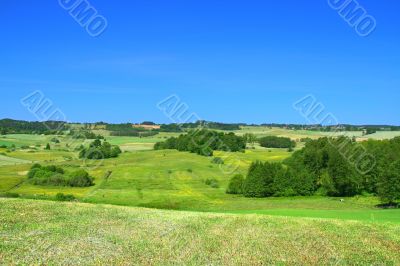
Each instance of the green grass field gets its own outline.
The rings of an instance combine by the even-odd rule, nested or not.
[[[49,152],[40,148],[27,150],[19,149],[10,152],[6,152],[0,158],[0,193],[10,192],[31,198],[53,198],[57,193],[72,194],[83,202],[182,210],[198,211],[252,213],[275,215],[330,218],[377,221],[388,221],[398,222],[399,211],[389,211],[379,210],[374,207],[380,202],[374,197],[365,198],[361,197],[349,198],[342,202],[334,198],[312,197],[252,199],[226,194],[225,190],[231,177],[236,173],[246,174],[248,168],[253,161],[280,161],[291,155],[284,149],[267,149],[259,147],[247,150],[243,153],[232,153],[216,151],[213,156],[221,157],[225,163],[221,165],[213,164],[209,158],[189,153],[170,150],[155,151],[145,147],[124,152],[117,158],[105,160],[99,163],[95,161],[87,161],[77,160],[77,152],[70,152],[65,149],[66,138],[60,137],[61,143],[53,146]],[[57,164],[71,170],[81,167],[86,167],[95,179],[95,186],[87,188],[37,186],[26,182],[26,174],[30,167],[32,161],[44,164]],[[128,145],[152,144],[174,134],[169,133],[162,135],[148,138],[126,137],[107,137],[109,142],[123,146]],[[7,135],[6,139],[12,139],[21,144],[28,139],[28,135]],[[53,136],[34,136],[37,145],[43,145]],[[208,186],[204,180],[213,178],[219,182],[219,187],[215,188]],[[111,176],[105,181],[104,176],[107,171],[112,171]],[[357,210],[359,214],[349,215],[350,210]]]
[[[148,264],[152,265],[179,264],[285,264],[300,265],[333,264],[337,265],[356,264],[375,264],[396,265],[400,263],[400,209],[384,210],[375,207],[381,202],[375,197],[334,198],[324,197],[248,198],[224,193],[230,179],[236,173],[245,174],[253,161],[282,161],[292,154],[285,149],[267,149],[256,145],[244,152],[234,153],[215,151],[214,156],[225,160],[222,165],[212,163],[212,158],[171,150],[153,150],[153,144],[177,133],[169,133],[147,138],[106,136],[108,141],[121,147],[124,152],[117,158],[100,161],[83,161],[78,159],[78,154],[67,149],[68,137],[58,136],[59,144],[51,143],[51,150],[44,150],[45,145],[55,136],[4,135],[0,140],[8,146],[15,145],[16,149],[0,148],[0,195],[20,194],[20,199],[0,199],[0,264]],[[37,186],[27,182],[26,175],[33,162],[60,165],[68,171],[84,167],[95,179],[95,186],[84,188]],[[313,132],[291,132],[279,130],[266,132],[262,131],[256,135],[271,134],[296,138],[307,136],[316,138],[324,135]],[[64,203],[54,201],[56,193],[73,194],[79,202]],[[218,187],[208,186],[205,181],[211,178],[218,180]],[[104,175],[109,171],[113,172],[106,180]],[[242,129],[243,133],[254,129]],[[31,146],[22,150],[21,146]]]
[[[18,265],[37,264],[49,265],[62,264],[75,265],[79,264],[90,265],[129,265],[133,264],[148,265],[261,265],[267,264],[286,265],[398,265],[400,261],[400,223],[377,223],[292,217],[282,217],[252,214],[221,214],[175,211],[167,211],[115,206],[14,199],[0,199],[0,261],[4,264]]]

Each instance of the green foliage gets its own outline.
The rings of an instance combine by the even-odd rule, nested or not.
[[[164,142],[159,142],[155,144],[154,149],[158,150],[163,149],[175,149],[179,151],[187,151],[201,155],[206,156],[212,156],[214,150],[229,151],[233,152],[240,151],[244,150],[246,145],[245,140],[241,137],[237,136],[233,133],[227,133],[227,134],[220,132],[212,131],[205,129],[201,129],[197,130],[192,130],[187,134],[183,134],[178,137],[172,137],[168,139]]]
[[[69,194],[57,193],[55,198],[56,198],[57,201],[74,201],[75,199],[75,197],[73,195]]]
[[[182,132],[183,130],[181,126],[182,125],[176,124],[164,124],[160,126],[160,132]]]
[[[289,138],[283,137],[271,136],[267,136],[259,139],[258,141],[262,147],[269,148],[291,148],[295,147],[296,143]]]
[[[31,168],[27,175],[28,178],[32,184],[37,185],[65,186],[76,187],[88,187],[94,185],[93,180],[86,171],[82,170],[78,170],[71,173],[66,174],[62,168],[57,166],[52,165],[46,166],[42,166],[38,164],[34,164]]]
[[[390,164],[394,161],[400,161],[400,138],[384,141],[370,141],[360,144],[349,138],[340,137],[333,139],[323,138],[316,140],[308,141],[303,149],[294,153],[291,157],[285,160],[284,164],[278,163],[265,163],[257,162],[252,164],[245,180],[243,194],[248,197],[290,196],[299,195],[310,195],[315,194],[341,197],[359,195],[363,193],[373,194],[378,192],[383,202],[392,202],[399,199],[400,191],[399,179],[400,163]],[[360,162],[358,157],[363,152],[367,153],[377,159],[376,166],[366,174],[362,174],[355,163]]]
[[[50,144],[48,143],[47,142],[45,149],[46,150],[51,150]]]
[[[205,182],[205,184],[213,188],[219,188],[219,184],[218,180],[217,180],[214,178],[209,178],[211,179],[206,179]]]
[[[0,122],[0,132],[2,135],[9,134],[45,134],[47,135],[60,133],[60,131],[66,130],[69,126],[65,122],[59,121],[46,121],[45,123],[36,121],[32,122],[18,120],[6,119],[2,119]]]
[[[222,158],[218,157],[214,157],[211,161],[212,163],[217,164],[224,164],[224,162]]]
[[[224,130],[229,131],[236,130],[240,130],[240,124],[229,124],[216,122],[204,121],[199,120],[199,121],[193,123],[169,124],[165,124],[161,125],[160,130],[162,132],[181,132],[185,130],[186,129],[196,129],[205,128],[213,130]]]
[[[228,187],[226,191],[227,194],[242,194],[243,192],[243,187],[244,179],[242,175],[238,174],[234,176],[233,176],[229,183]]]
[[[0,197],[7,198],[18,198],[21,196],[17,193],[11,192],[7,192],[3,193],[0,193]]]
[[[249,133],[247,133],[243,135],[244,140],[245,138],[246,143],[253,144],[257,141],[257,136],[255,134]]]
[[[246,179],[244,180],[243,191],[244,196],[249,197],[266,197],[273,196],[283,189],[288,189],[287,184],[281,184],[285,179],[286,175],[286,171],[282,164],[278,163],[262,162],[254,162],[250,167]]]
[[[391,166],[386,169],[385,169],[382,175],[379,180],[378,187],[378,194],[382,201],[382,202],[387,203],[395,203],[395,201],[400,200],[400,160],[398,160],[389,165]]]
[[[144,129],[146,128],[133,127],[131,123],[126,123],[124,124],[108,124],[106,125],[106,129],[110,131],[110,135],[113,136],[125,136],[144,137],[148,137],[156,135],[159,133],[158,130],[152,129],[153,130]],[[153,125],[152,122],[144,122],[147,123],[142,125]]]
[[[68,176],[68,182],[69,186],[74,187],[88,187],[94,185],[93,180],[85,170],[81,169],[75,171],[70,173]]]
[[[96,139],[90,144],[89,148],[85,148],[81,149],[79,154],[79,158],[94,159],[100,159],[113,158],[118,157],[118,155],[122,152],[119,146],[113,145],[105,141],[103,143],[99,140],[101,139]]]
[[[51,142],[56,143],[60,143],[59,139],[55,137],[54,136],[51,140]]]
[[[78,139],[104,139],[104,137],[100,135],[96,135],[96,134],[88,130],[81,130],[77,131],[72,129],[71,131],[70,129],[69,135],[73,136],[73,138]]]

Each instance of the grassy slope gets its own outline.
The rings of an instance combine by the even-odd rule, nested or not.
[[[178,264],[238,265],[271,264],[297,264],[306,265],[329,264],[341,265],[348,264],[378,264],[395,265],[400,263],[400,225],[388,223],[380,224],[361,222],[299,218],[289,218],[260,215],[243,215],[166,211],[137,208],[71,203],[63,203],[13,199],[0,199],[0,261],[5,264],[120,264],[138,264],[155,265]]]

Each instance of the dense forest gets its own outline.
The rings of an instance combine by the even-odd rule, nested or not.
[[[212,156],[214,150],[230,151],[234,152],[239,151],[243,151],[246,146],[246,142],[243,137],[237,136],[233,133],[227,133],[219,132],[203,129],[197,130],[190,130],[187,134],[183,134],[178,137],[172,137],[163,142],[159,142],[155,144],[154,149],[158,150],[163,149],[175,149],[181,151],[187,151],[201,155],[206,156]]]
[[[372,194],[377,195],[386,203],[392,203],[400,199],[400,137],[384,141],[371,140],[361,143],[357,143],[345,137],[334,139],[323,138],[316,140],[308,141],[303,149],[296,152],[289,158],[282,163],[255,162],[251,165],[246,178],[233,177],[226,193],[241,194],[247,197],[292,196],[302,195],[352,196],[362,194]],[[362,161],[356,161],[357,154],[361,151],[367,152],[374,160],[370,171],[363,173],[360,169]]]

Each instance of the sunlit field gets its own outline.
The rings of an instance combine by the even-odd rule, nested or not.
[[[380,202],[375,196],[348,198],[341,202],[339,198],[316,197],[268,198],[258,199],[225,194],[231,176],[238,173],[245,175],[251,163],[255,161],[281,161],[292,155],[285,149],[271,149],[263,148],[258,145],[251,145],[243,152],[232,153],[216,151],[213,156],[223,158],[224,164],[214,164],[210,158],[190,153],[171,150],[153,151],[153,144],[168,137],[180,135],[177,133],[165,133],[150,137],[119,137],[107,136],[106,138],[110,143],[120,145],[124,152],[118,158],[108,159],[98,162],[90,160],[86,161],[79,160],[77,153],[65,148],[69,140],[66,136],[56,136],[61,142],[53,145],[51,150],[44,150],[44,146],[55,136],[28,135],[7,135],[2,137],[0,141],[8,141],[9,146],[14,144],[17,149],[11,150],[4,148],[0,149],[0,193],[16,193],[26,198],[53,199],[57,193],[72,194],[81,202],[180,210],[243,213],[253,213],[283,216],[332,218],[340,219],[385,222],[385,221],[398,222],[400,215],[399,210],[381,210],[374,207]],[[60,187],[34,185],[27,181],[26,175],[33,162],[44,164],[56,164],[70,170],[86,167],[94,178],[95,186],[84,188]],[[294,136],[292,131],[279,129],[266,130],[265,134],[276,134],[280,136]],[[218,181],[217,187],[210,187],[205,181],[212,178]],[[246,127],[241,133],[264,131],[258,128]],[[323,136],[323,133],[309,132],[309,136]],[[110,176],[105,178],[107,172],[111,172]],[[27,144],[29,148],[19,148]],[[301,147],[303,143],[297,143]]]
[[[192,212],[152,210],[150,209],[76,203],[62,203],[16,199],[0,199],[0,249],[1,261],[6,264],[79,264],[153,264],[162,265],[167,261],[172,264],[230,264],[271,264],[332,265],[375,264],[396,265],[400,263],[400,223],[381,223],[295,217],[282,217],[254,214],[219,214]]]

